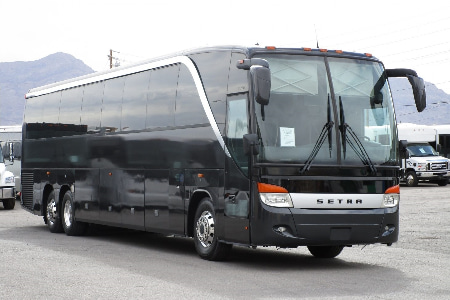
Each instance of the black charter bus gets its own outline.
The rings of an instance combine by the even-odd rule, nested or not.
[[[22,208],[43,217],[51,232],[64,232],[68,235],[82,235],[90,224],[101,224],[165,234],[193,237],[196,250],[202,258],[213,260],[224,259],[233,245],[291,247],[306,246],[315,257],[336,257],[345,246],[379,243],[390,245],[399,238],[399,148],[396,123],[388,77],[407,77],[411,83],[418,112],[426,107],[424,82],[410,69],[384,69],[383,64],[371,55],[321,49],[222,46],[198,49],[32,89],[27,93],[23,127],[22,190]]]

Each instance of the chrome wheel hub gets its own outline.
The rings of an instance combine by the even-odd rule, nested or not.
[[[71,226],[72,220],[72,209],[70,201],[66,201],[64,207],[64,221],[66,228],[69,228]]]
[[[414,181],[414,179],[412,175],[408,175],[407,177],[407,181],[408,185],[412,185]]]
[[[197,222],[196,227],[196,234],[198,239],[202,245],[202,246],[206,248],[210,246],[211,246],[212,243],[214,238],[214,219],[212,215],[209,211],[204,211],[201,215]]]
[[[48,202],[47,207],[47,218],[48,222],[53,223],[55,222],[57,212],[55,199],[52,199]]]

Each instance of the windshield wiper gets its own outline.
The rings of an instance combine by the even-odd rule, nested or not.
[[[346,144],[348,143],[363,163],[369,167],[372,173],[376,173],[376,169],[367,152],[357,135],[352,129],[345,121],[344,111],[341,96],[339,96],[340,116],[340,124],[339,128],[341,132],[342,144],[344,160],[346,156]],[[349,138],[352,137],[353,141]]]
[[[331,159],[332,149],[332,128],[334,124],[334,123],[331,119],[331,114],[330,95],[328,95],[327,110],[327,122],[323,127],[321,132],[316,142],[310,155],[306,161],[304,167],[300,170],[300,174],[302,174],[309,170],[310,167],[313,161],[317,155],[325,140],[328,135],[329,150],[329,154]]]

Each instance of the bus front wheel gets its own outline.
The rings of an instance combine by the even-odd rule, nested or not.
[[[233,245],[223,243],[219,241],[215,232],[215,227],[216,223],[215,214],[212,202],[209,198],[203,198],[196,211],[194,223],[194,241],[196,250],[201,258],[214,261],[224,260],[228,255]]]
[[[343,246],[308,246],[308,249],[313,256],[317,258],[333,258],[337,256],[342,252],[343,248]]]

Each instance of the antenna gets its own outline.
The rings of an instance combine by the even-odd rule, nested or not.
[[[315,23],[314,25],[316,40],[316,46],[318,50],[319,48],[318,37]]]

